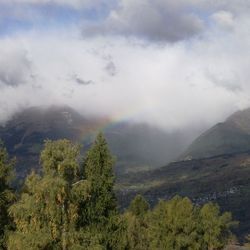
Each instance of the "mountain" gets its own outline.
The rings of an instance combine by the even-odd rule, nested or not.
[[[184,154],[181,155],[180,159],[195,159],[215,156],[218,155],[234,153],[240,152],[244,152],[250,150],[250,108],[245,110],[237,112],[232,115],[223,123],[219,123],[204,133],[195,140],[187,149]]]
[[[155,127],[144,124],[126,122],[112,123],[109,119],[105,119],[83,116],[70,107],[35,107],[24,110],[16,114],[4,125],[0,126],[0,137],[4,142],[11,156],[17,156],[17,164],[16,168],[18,179],[22,179],[34,168],[39,170],[39,154],[43,146],[44,140],[66,138],[83,144],[83,155],[90,146],[99,130],[103,130],[112,152],[117,158],[116,170],[117,176],[117,182],[116,187],[120,204],[125,207],[136,193],[141,193],[149,200],[151,204],[155,204],[160,198],[168,199],[177,194],[190,197],[195,203],[199,204],[209,201],[217,201],[224,211],[232,211],[234,218],[241,222],[237,233],[241,236],[250,231],[250,138],[250,109],[238,112],[229,117],[224,123],[218,124],[196,139],[184,154],[184,158],[190,159],[167,164],[177,158],[191,140],[193,134],[188,131],[178,131],[174,133],[168,133]]]
[[[44,140],[49,139],[55,140],[62,138],[66,138],[79,143],[83,144],[83,155],[90,146],[99,130],[103,130],[112,152],[117,157],[116,172],[119,173],[149,169],[161,166],[175,158],[184,148],[190,141],[191,136],[187,137],[183,132],[167,133],[157,128],[144,124],[138,124],[127,122],[112,123],[109,119],[97,118],[82,116],[73,109],[69,107],[63,107],[54,106],[50,107],[32,107],[17,113],[4,125],[0,126],[0,137],[4,142],[11,156],[17,157],[17,164],[16,170],[18,177],[23,178],[34,168],[39,169],[39,154],[43,147]]]
[[[223,211],[231,211],[234,218],[240,222],[239,227],[235,229],[235,233],[242,239],[250,232],[250,134],[250,109],[236,112],[223,122],[216,125],[197,138],[178,159],[160,168],[140,172],[136,175],[129,173],[118,176],[117,185],[117,189],[120,204],[126,207],[135,194],[140,193],[145,196],[151,204],[156,204],[159,199],[170,199],[175,195],[188,196],[198,205],[211,201],[219,204]]]

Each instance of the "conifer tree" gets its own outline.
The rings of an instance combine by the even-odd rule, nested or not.
[[[13,201],[14,199],[14,195],[10,186],[10,183],[13,177],[13,169],[14,161],[9,159],[8,153],[4,147],[2,142],[0,142],[0,249],[5,249],[5,234],[6,230],[10,227],[10,222],[11,224],[10,218],[8,214],[8,208]]]
[[[102,133],[99,133],[95,141],[86,156],[84,164],[85,176],[90,185],[90,192],[91,194],[90,199],[82,203],[81,206],[79,218],[79,226],[89,225],[89,230],[94,232],[94,234],[99,235],[102,243],[107,249],[114,249],[109,243],[113,241],[114,233],[119,230],[118,225],[119,220],[117,210],[117,204],[114,189],[114,181],[115,181],[113,169],[114,163],[114,159],[109,150],[108,145]]]
[[[84,165],[86,179],[89,181],[90,185],[91,193],[91,197],[86,208],[86,211],[83,212],[87,215],[85,223],[92,222],[99,223],[106,223],[110,216],[117,213],[117,208],[116,199],[114,191],[114,174],[113,170],[114,160],[110,152],[106,141],[102,133],[99,133],[93,145],[87,154]]]

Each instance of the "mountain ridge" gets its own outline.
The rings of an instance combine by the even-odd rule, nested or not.
[[[217,124],[203,133],[197,138],[193,141],[183,154],[177,159],[180,160],[196,159],[210,157],[218,155],[243,152],[249,150],[250,150],[250,109],[246,109],[244,110],[236,112],[230,116],[223,122]]]
[[[65,138],[81,144],[83,148],[82,154],[89,148],[99,130],[102,130],[106,136],[112,152],[117,157],[116,172],[132,171],[135,172],[144,169],[159,167],[172,160],[179,155],[181,151],[188,142],[183,142],[183,133],[177,132],[173,134],[164,131],[158,128],[142,123],[121,122],[112,124],[110,119],[106,118],[100,118],[81,115],[72,108],[65,106],[54,106],[50,107],[33,107],[16,113],[10,120],[0,127],[0,137],[4,142],[11,156],[17,156],[17,171],[18,177],[23,178],[29,173],[32,168],[39,169],[39,154],[43,147],[44,140],[48,139],[55,140]]]

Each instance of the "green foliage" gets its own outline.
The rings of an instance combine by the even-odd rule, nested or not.
[[[145,199],[143,196],[139,195],[137,195],[132,202],[131,202],[128,210],[134,215],[137,216],[144,216],[149,209],[150,208],[149,204]]]
[[[123,215],[125,219],[127,228],[126,232],[125,236],[126,234],[127,249],[144,250],[149,249],[150,243],[149,245],[150,241],[148,226],[149,228],[148,222],[146,219],[149,213],[150,213],[149,209],[149,205],[147,201],[141,195],[137,195],[132,201],[129,207],[127,212]]]
[[[115,194],[113,189],[114,185],[114,175],[113,170],[114,160],[108,148],[107,142],[101,132],[97,137],[93,145],[87,154],[84,164],[85,174],[86,179],[90,182],[90,186],[91,196],[87,206],[83,206],[83,215],[81,224],[101,223],[105,225],[107,223],[107,219],[112,215],[117,213],[117,204]]]
[[[221,214],[218,206],[211,203],[207,204],[200,208],[196,206],[187,198],[175,197],[169,201],[160,201],[151,211],[149,204],[141,195],[137,195],[123,215],[118,213],[114,189],[113,158],[109,151],[107,143],[100,133],[85,158],[83,171],[79,163],[80,147],[66,140],[53,141],[47,141],[41,155],[41,162],[43,166],[43,174],[39,175],[33,172],[27,177],[19,200],[9,208],[9,213],[12,217],[16,228],[7,234],[8,238],[8,249],[13,250],[48,250],[52,249],[69,250],[85,249],[90,250],[189,250],[222,249],[230,238],[232,222],[231,214],[227,213]],[[7,158],[2,157],[7,167]]]
[[[146,222],[145,222],[144,218],[140,217],[138,217],[129,212],[127,212],[121,217],[123,217],[125,229],[123,234],[123,238],[119,238],[122,240],[116,245],[121,247],[118,249],[124,249],[145,250],[149,249],[149,234]]]
[[[90,192],[90,196],[88,200],[82,202],[80,205],[78,225],[80,227],[87,226],[91,228],[94,227],[96,234],[100,235],[100,243],[107,248],[113,249],[112,248],[114,233],[119,229],[117,223],[117,204],[114,189],[114,175],[113,171],[114,159],[110,152],[106,141],[103,135],[100,132],[86,156],[84,163],[84,175],[89,182]]]
[[[202,233],[202,237],[205,245],[207,249],[223,249],[227,243],[229,237],[231,236],[230,227],[234,226],[235,222],[232,221],[232,217],[230,213],[227,212],[221,215],[220,216],[220,211],[218,205],[210,203],[204,205],[200,211],[200,225]]]
[[[79,168],[78,159],[80,151],[80,146],[75,144],[65,139],[63,140],[59,140],[55,142],[48,140],[45,143],[45,147],[41,154],[41,157],[40,157],[43,168],[43,173],[45,174],[58,175],[70,182],[76,181],[79,174]]]
[[[48,140],[45,144],[45,148],[41,154],[41,161],[43,165],[43,177],[33,173],[27,177],[23,192],[18,202],[12,206],[9,211],[16,225],[16,231],[9,235],[8,249],[68,249],[76,244],[72,240],[78,233],[75,226],[78,216],[78,205],[80,201],[89,197],[88,190],[88,182],[78,179],[80,168],[78,163],[79,147],[66,140],[61,140],[53,142]]]
[[[8,213],[8,208],[10,205],[14,200],[14,195],[10,186],[10,183],[14,175],[13,174],[13,169],[14,161],[9,159],[8,153],[4,147],[2,142],[0,142],[0,249],[5,248],[5,240],[4,235],[5,231],[9,229],[11,221],[10,220]]]
[[[136,198],[132,201],[129,209],[123,214],[116,216],[111,216],[112,222],[108,224],[112,226],[112,237],[110,240],[110,249],[121,250],[147,250],[149,246],[149,240],[147,226],[145,219],[148,211],[149,211],[149,205],[142,196],[136,196]],[[136,215],[133,213],[136,212]]]
[[[151,245],[152,249],[174,249],[178,250],[183,249],[200,249],[199,236],[197,229],[198,224],[197,221],[197,209],[188,198],[183,198],[176,196],[171,200],[167,202],[161,200],[154,209],[149,217],[149,226],[151,241]]]
[[[178,196],[167,202],[160,201],[149,216],[149,226],[151,241],[152,242],[151,249],[177,249],[175,250],[190,249],[214,249],[218,250],[224,248],[228,242],[231,236],[230,228],[235,224],[232,220],[231,214],[226,212],[221,215],[218,205],[210,203],[206,204],[201,208],[194,206],[188,198],[182,198]]]
[[[108,248],[112,249],[113,235],[119,229],[115,195],[113,189],[114,184],[113,165],[113,160],[104,137],[100,134],[87,155],[85,163],[85,173],[81,172],[79,160],[80,147],[66,140],[50,141],[45,141],[45,147],[41,154],[41,161],[43,168],[43,172],[42,176],[32,173],[27,178],[21,195],[19,201],[12,205],[9,211],[14,220],[17,230],[9,235],[8,246],[9,249],[82,249],[99,249]],[[87,179],[81,179],[84,175]]]

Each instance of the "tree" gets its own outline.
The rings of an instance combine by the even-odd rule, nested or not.
[[[126,231],[124,234],[126,237],[126,249],[141,250],[145,250],[150,249],[149,247],[149,243],[148,224],[146,218],[149,212],[149,208],[150,208],[148,203],[144,198],[143,196],[139,195],[137,195],[132,201],[127,211],[123,216],[126,222]]]
[[[108,242],[112,241],[112,235],[118,228],[117,224],[114,222],[118,219],[113,219],[118,215],[117,210],[117,204],[114,189],[114,181],[115,181],[113,169],[114,163],[114,159],[110,152],[106,141],[102,133],[99,133],[95,141],[86,156],[84,164],[85,177],[90,184],[90,192],[91,194],[90,199],[82,203],[80,207],[79,226],[89,225],[89,227],[94,227],[96,231],[100,232],[103,236],[103,243],[107,248],[111,248]]]
[[[42,174],[38,175],[34,171],[27,177],[19,200],[11,206],[8,210],[15,224],[15,230],[8,232],[7,246],[9,250],[21,250],[25,249],[38,250],[75,250],[79,249],[94,250],[162,250],[166,249],[185,250],[218,250],[223,248],[231,235],[230,228],[233,223],[230,213],[220,213],[218,206],[211,203],[206,204],[201,208],[195,205],[187,198],[175,197],[169,201],[161,201],[151,210],[146,200],[140,195],[136,196],[124,214],[118,214],[114,189],[114,175],[113,170],[114,160],[110,152],[106,141],[102,134],[99,134],[87,154],[82,169],[80,163],[80,146],[67,140],[47,141],[41,154]],[[11,175],[12,163],[8,158],[6,150],[0,148],[0,206],[1,210],[0,219],[2,236],[9,221],[7,210],[11,202],[12,193],[9,187],[9,179]]]
[[[13,178],[14,174],[13,170],[14,160],[10,160],[7,151],[4,147],[2,142],[0,142],[0,249],[5,247],[5,234],[6,230],[10,227],[11,222],[10,218],[8,214],[8,209],[11,204],[14,200],[14,194],[10,186],[11,181]]]
[[[84,166],[85,172],[80,166],[79,162],[80,147],[67,140],[50,141],[46,141],[44,149],[41,154],[42,174],[41,176],[34,173],[27,177],[21,196],[18,202],[11,206],[10,213],[13,218],[16,225],[16,231],[10,234],[8,242],[8,249],[65,249],[110,249],[115,249],[113,237],[115,232],[118,235],[120,219],[117,211],[114,189],[113,158],[110,153],[106,142],[103,136],[99,134],[94,144],[87,154]]]
[[[114,191],[114,175],[113,171],[114,159],[109,151],[107,143],[103,135],[99,133],[93,145],[87,154],[84,165],[85,175],[90,184],[91,193],[91,197],[86,208],[84,212],[87,217],[84,223],[92,222],[99,223],[106,223],[110,216],[117,213],[117,206],[116,199]]]
[[[18,202],[11,206],[9,211],[13,218],[16,226],[16,231],[10,234],[8,242],[8,249],[22,250],[23,249],[75,249],[78,244],[78,240],[81,233],[76,227],[76,222],[78,218],[78,205],[80,201],[89,197],[88,188],[88,182],[84,180],[79,180],[79,172],[80,170],[78,161],[79,153],[79,146],[72,143],[66,140],[60,140],[55,142],[49,141],[45,142],[45,147],[41,154],[41,161],[43,168],[43,175],[39,176],[33,172],[27,178],[25,183],[24,190]]]
[[[151,244],[150,249],[162,249],[189,250],[202,249],[200,243],[199,236],[197,230],[197,209],[193,205],[191,201],[187,198],[182,198],[176,195],[172,200],[168,201],[160,201],[156,206],[149,217],[149,228],[151,239]]]
[[[42,164],[43,170],[43,175],[60,176],[71,184],[79,179],[80,175],[79,159],[80,153],[80,145],[74,144],[68,140],[64,139],[64,140],[53,141],[49,140],[45,141],[44,149],[41,153],[40,160]]]
[[[149,204],[142,195],[136,195],[136,196],[132,201],[129,206],[128,211],[132,213],[132,214],[136,216],[140,216],[140,217],[145,215],[148,211],[150,207]]]
[[[217,204],[209,203],[207,203],[201,208],[200,213],[200,223],[203,241],[206,249],[213,250],[223,249],[232,235],[230,229],[230,228],[236,224],[236,222],[232,221],[232,218],[231,213],[226,212],[221,215],[219,207]]]

